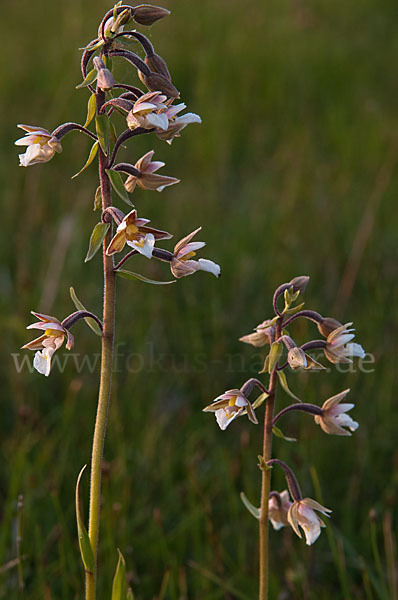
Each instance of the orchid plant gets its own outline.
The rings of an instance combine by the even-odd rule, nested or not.
[[[187,107],[184,103],[175,103],[180,94],[173,84],[166,62],[156,51],[147,37],[129,26],[132,22],[147,27],[170,14],[165,8],[148,5],[130,6],[118,2],[101,20],[97,36],[82,49],[81,68],[83,81],[77,87],[89,90],[86,122],[82,125],[72,122],[64,123],[51,132],[40,126],[18,125],[27,135],[16,141],[16,145],[27,146],[26,152],[20,155],[20,165],[25,167],[50,161],[62,149],[61,140],[72,131],[84,133],[93,143],[86,163],[76,177],[97,158],[99,171],[99,185],[95,193],[94,210],[100,212],[100,219],[92,231],[85,261],[90,261],[102,247],[104,281],[103,312],[102,319],[85,309],[71,287],[71,296],[78,310],[61,321],[55,317],[33,312],[39,321],[28,327],[40,330],[42,335],[22,347],[35,351],[34,366],[39,373],[50,376],[52,355],[65,343],[66,349],[70,350],[74,342],[70,329],[79,320],[84,318],[89,326],[101,337],[102,353],[98,402],[92,449],[88,530],[85,525],[80,506],[79,484],[83,469],[79,475],[76,488],[76,512],[81,555],[85,571],[85,599],[92,600],[96,599],[98,546],[100,522],[101,467],[111,392],[116,299],[116,275],[153,284],[168,284],[176,281],[155,281],[121,267],[136,254],[169,263],[172,275],[177,279],[202,270],[220,276],[220,267],[212,261],[205,259],[195,259],[196,252],[204,247],[205,242],[191,241],[201,228],[195,230],[178,242],[172,251],[156,246],[157,241],[170,239],[172,235],[166,231],[148,226],[149,220],[138,216],[129,196],[137,189],[162,191],[166,187],[179,183],[178,179],[157,173],[165,163],[153,160],[153,149],[131,163],[118,162],[118,152],[132,138],[149,133],[170,144],[188,124],[201,122],[200,116],[192,113],[179,114]],[[127,600],[133,598],[132,591],[127,589],[123,557],[120,553],[113,584],[112,599]],[[137,75],[144,89],[136,85],[117,81],[112,73],[112,60],[126,60]],[[126,125],[124,131],[117,133],[113,118],[116,113],[123,115]],[[123,201],[130,207],[126,215],[113,203]],[[140,55],[130,49],[132,42],[138,46]],[[95,127],[93,132],[89,127],[93,122]]]
[[[240,338],[242,342],[258,347],[270,346],[260,373],[268,375],[268,385],[263,384],[259,379],[251,378],[238,389],[231,389],[219,396],[208,406],[204,408],[204,412],[214,412],[219,427],[224,430],[238,417],[246,415],[252,423],[258,424],[257,415],[261,405],[265,404],[263,447],[262,454],[258,456],[261,473],[261,503],[259,508],[253,505],[243,492],[240,497],[248,510],[259,522],[259,600],[268,600],[269,560],[269,520],[275,530],[289,525],[301,539],[303,530],[307,545],[313,544],[318,538],[325,524],[319,514],[329,518],[331,511],[312,499],[303,496],[295,474],[286,463],[272,456],[272,441],[274,435],[292,441],[283,434],[277,424],[285,414],[296,411],[306,412],[314,417],[314,421],[328,434],[348,436],[357,429],[358,423],[347,414],[355,405],[345,402],[349,388],[326,400],[321,406],[304,402],[290,390],[286,374],[288,368],[293,372],[302,371],[325,370],[324,366],[310,354],[315,350],[324,354],[325,358],[332,363],[351,363],[354,357],[365,358],[365,352],[359,344],[352,342],[354,335],[353,323],[342,324],[333,318],[324,317],[316,311],[303,309],[304,303],[301,299],[309,280],[308,276],[300,276],[278,287],[273,296],[274,316],[260,323],[253,332]],[[308,320],[316,325],[323,339],[317,339],[298,345],[288,333],[288,329],[301,319]],[[282,467],[288,488],[280,492],[271,490],[271,471],[274,465]],[[274,410],[278,384],[295,401],[275,414]],[[253,403],[248,399],[256,387],[260,393]],[[283,309],[281,305],[282,298],[284,302]]]

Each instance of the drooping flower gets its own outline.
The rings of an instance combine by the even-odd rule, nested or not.
[[[284,490],[279,494],[273,492],[271,493],[268,504],[268,516],[271,523],[274,529],[278,530],[285,526],[289,524],[287,517],[289,509],[292,504],[289,494],[288,490]]]
[[[60,141],[47,130],[39,127],[20,124],[17,126],[26,132],[25,136],[15,141],[15,145],[20,146],[28,146],[28,147],[25,153],[19,155],[20,162],[20,166],[28,167],[35,164],[47,162],[52,159],[56,152],[62,152],[62,147]]]
[[[176,115],[187,107],[183,102],[177,105],[171,105],[166,109],[165,114],[168,119],[168,127],[162,131],[156,131],[156,136],[160,139],[168,142],[170,145],[175,137],[180,137],[180,132],[188,125],[194,123],[201,123],[202,121],[199,115],[192,113],[187,113],[184,115],[178,116]]]
[[[33,363],[34,368],[40,373],[48,376],[51,369],[51,360],[53,355],[62,345],[66,337],[66,349],[69,350],[73,347],[74,339],[70,331],[65,328],[57,318],[51,316],[38,313],[32,311],[32,314],[39,319],[39,322],[29,325],[26,329],[35,329],[44,330],[43,334],[37,338],[26,344],[22,348],[24,349],[37,350]]]
[[[129,175],[124,185],[127,192],[133,192],[137,184],[141,189],[148,190],[156,190],[160,192],[166,187],[177,183],[181,180],[175,178],[157,174],[155,174],[156,171],[165,165],[165,163],[158,161],[151,161],[155,151],[151,150],[139,159],[134,166],[140,172],[140,176]]]
[[[296,534],[301,538],[302,536],[299,527],[303,529],[306,539],[306,544],[309,545],[313,544],[318,538],[321,532],[321,528],[326,526],[322,519],[314,512],[317,511],[326,516],[333,511],[324,507],[317,502],[309,498],[303,498],[305,499],[294,501],[290,508],[289,508],[287,517],[290,524]]]
[[[163,239],[169,239],[173,236],[165,231],[159,230],[145,226],[150,220],[137,217],[137,211],[134,209],[127,214],[117,228],[115,236],[112,239],[106,251],[106,255],[110,256],[115,253],[121,252],[126,244],[145,256],[151,258],[154,245],[156,240]]]
[[[270,320],[265,320],[256,327],[253,333],[243,336],[238,340],[250,344],[256,347],[261,347],[265,345],[270,343],[270,339],[273,339],[275,331],[275,326],[271,325],[272,321]]]
[[[257,424],[258,422],[251,404],[241,390],[235,389],[227,391],[215,399],[212,404],[203,409],[204,412],[214,412],[216,417],[217,422],[221,430],[225,430],[232,421],[243,414],[247,414],[250,421]]]
[[[315,422],[320,425],[323,431],[328,434],[349,436],[352,434],[343,427],[347,427],[350,431],[354,431],[358,428],[359,424],[348,415],[346,413],[354,407],[354,404],[350,403],[339,404],[351,390],[347,389],[338,394],[326,400],[322,406],[323,414],[314,416]]]
[[[304,352],[302,348],[295,346],[290,348],[288,352],[287,358],[289,366],[294,370],[300,369],[309,370],[321,370],[325,369],[325,367],[308,354]]]
[[[151,129],[155,128],[160,130],[167,131],[169,124],[169,119],[165,111],[166,111],[168,107],[166,103],[167,97],[159,91],[153,91],[143,95],[135,102],[133,107],[127,116],[127,124],[130,129],[133,130],[139,127],[146,129]]]
[[[352,357],[364,358],[366,354],[361,345],[356,343],[348,343],[355,337],[354,328],[350,328],[353,322],[351,322],[334,329],[328,336],[326,340],[326,346],[324,350],[325,355],[328,360],[333,363],[337,363],[341,362],[348,363],[352,363]]]
[[[194,273],[199,270],[207,271],[218,277],[220,276],[220,266],[212,261],[207,259],[191,260],[196,255],[196,251],[202,248],[206,245],[205,242],[191,242],[192,238],[202,229],[200,227],[179,241],[174,248],[174,257],[171,262],[170,265],[172,273],[177,279]]]

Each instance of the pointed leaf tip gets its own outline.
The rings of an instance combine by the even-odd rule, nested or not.
[[[242,502],[246,508],[256,519],[260,519],[260,517],[261,513],[260,508],[255,507],[248,499],[244,492],[240,492],[240,498]]]
[[[80,551],[82,560],[86,570],[92,573],[94,572],[95,562],[93,552],[88,534],[84,524],[80,509],[80,497],[79,488],[81,477],[87,465],[84,465],[79,474],[77,480],[75,493],[76,511],[77,526]]]
[[[101,246],[104,239],[110,227],[110,223],[99,222],[95,226],[90,237],[89,246],[87,254],[84,262],[87,262],[93,258],[98,251]]]
[[[97,322],[93,318],[87,317],[84,319],[86,323],[98,336],[102,337],[102,333],[100,328]],[[70,295],[73,302],[77,310],[81,310],[88,311],[78,298],[73,287],[70,287]]]
[[[127,600],[128,596],[127,595],[126,572],[125,560],[122,554],[118,548],[119,557],[113,581],[112,590],[112,595],[111,600]]]

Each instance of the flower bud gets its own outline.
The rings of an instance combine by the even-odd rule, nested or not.
[[[175,87],[164,75],[157,73],[152,72],[148,75],[142,74],[141,79],[148,89],[150,91],[159,91],[169,97],[179,97],[179,92]]]
[[[97,84],[100,89],[104,91],[108,91],[114,86],[115,82],[114,78],[110,70],[106,68],[105,63],[98,57],[94,57],[93,62],[94,66],[97,71]]]
[[[150,26],[158,20],[166,16],[170,15],[170,11],[161,7],[143,4],[138,6],[134,7],[133,12],[133,17],[135,21],[139,24],[146,26]]]
[[[163,75],[167,80],[171,81],[171,77],[166,63],[162,57],[154,53],[154,54],[145,56],[145,62],[151,71]]]
[[[305,291],[309,281],[309,276],[299,276],[294,278],[289,283],[293,285],[293,292],[298,292],[302,295]]]
[[[328,337],[331,332],[338,328],[342,326],[342,324],[338,321],[336,319],[327,317],[322,320],[322,321],[317,323],[317,326],[320,333],[326,338]]]

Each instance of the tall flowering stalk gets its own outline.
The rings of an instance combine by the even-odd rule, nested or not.
[[[70,329],[77,320],[84,318],[89,326],[101,337],[102,352],[98,401],[92,448],[90,488],[89,523],[87,531],[80,508],[79,485],[82,469],[76,487],[76,506],[79,541],[86,579],[85,600],[94,600],[96,595],[98,545],[100,522],[101,466],[111,392],[116,298],[116,275],[153,284],[168,284],[176,281],[155,281],[122,267],[136,254],[169,263],[172,275],[177,279],[203,269],[219,277],[220,267],[210,260],[193,258],[198,250],[203,248],[204,242],[190,241],[200,228],[184,237],[171,251],[157,246],[157,242],[173,237],[169,232],[148,225],[149,221],[134,208],[129,195],[137,189],[162,191],[166,187],[179,183],[178,179],[158,173],[165,163],[152,160],[155,151],[151,150],[141,157],[136,157],[132,163],[118,162],[118,152],[130,139],[140,135],[152,134],[170,144],[189,123],[201,123],[200,117],[192,113],[181,114],[186,107],[184,103],[175,103],[180,94],[173,83],[166,63],[145,35],[129,27],[130,23],[147,26],[168,15],[169,11],[163,8],[149,5],[130,6],[119,3],[107,12],[100,23],[97,36],[82,49],[81,68],[83,81],[76,88],[85,88],[90,92],[86,122],[82,125],[72,122],[62,124],[51,132],[41,127],[26,125],[19,125],[26,135],[15,143],[27,147],[26,152],[20,155],[20,164],[25,167],[46,162],[62,151],[61,140],[72,131],[82,132],[93,141],[87,161],[77,176],[97,158],[100,182],[95,195],[94,210],[101,211],[101,217],[92,232],[85,262],[90,261],[102,247],[104,282],[103,320],[84,308],[72,290],[72,298],[78,310],[61,321],[52,316],[32,313],[40,320],[27,328],[36,328],[42,332],[38,338],[26,344],[24,348],[35,350],[34,367],[45,376],[50,375],[52,355],[66,342],[66,348],[70,350],[74,342]],[[124,559],[120,553],[114,581],[112,598],[126,600],[132,597],[132,591],[127,589],[124,571]],[[112,60],[127,61],[139,78],[138,85],[116,81],[112,72]],[[118,134],[112,119],[115,113],[121,113],[126,118],[126,129]],[[129,214],[124,214],[113,202],[123,200],[129,207]],[[140,47],[140,55],[129,49],[133,41]],[[95,132],[88,129],[95,122]]]
[[[273,296],[274,316],[260,323],[253,332],[240,338],[242,342],[258,347],[270,346],[260,373],[269,377],[266,384],[255,378],[249,379],[238,389],[229,390],[216,398],[204,411],[214,412],[218,424],[223,431],[238,417],[246,415],[252,423],[257,424],[260,406],[265,403],[264,420],[264,432],[262,454],[258,456],[261,473],[260,507],[254,506],[242,492],[241,498],[248,511],[259,521],[259,600],[268,600],[269,562],[269,521],[276,530],[289,525],[300,539],[303,531],[307,545],[314,544],[325,524],[320,515],[328,518],[331,511],[314,500],[303,496],[295,475],[287,464],[272,456],[272,441],[274,435],[287,439],[276,424],[287,412],[306,412],[314,417],[314,422],[319,425],[325,433],[347,436],[357,429],[358,424],[347,414],[355,405],[343,402],[349,391],[345,390],[326,400],[321,406],[303,402],[289,388],[286,372],[325,370],[324,366],[310,354],[314,351],[323,354],[326,359],[333,363],[351,363],[354,357],[364,358],[365,352],[359,344],[352,342],[354,335],[351,323],[343,325],[333,318],[325,317],[315,311],[303,309],[304,304],[301,299],[309,280],[305,275],[278,287]],[[298,345],[289,334],[289,330],[300,318],[314,322],[323,339],[317,339]],[[271,473],[274,465],[283,468],[288,488],[280,492],[271,489]],[[295,401],[275,414],[276,392],[279,385]],[[256,387],[261,393],[252,403],[249,398]]]

